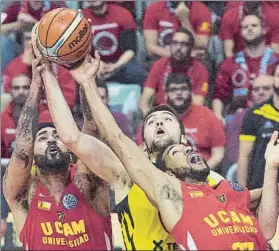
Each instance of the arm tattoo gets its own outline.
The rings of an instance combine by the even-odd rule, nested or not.
[[[164,184],[161,191],[161,197],[164,199],[171,200],[173,203],[178,212],[182,212],[183,206],[183,199],[177,192],[170,184]]]
[[[37,110],[38,103],[38,99],[39,93],[30,93],[28,97],[21,113],[17,127],[17,131],[15,145],[15,149],[14,151],[17,158],[21,160],[25,163],[25,169],[31,161],[33,150],[33,146],[35,135],[37,131],[38,123],[38,108]]]
[[[82,106],[83,113],[85,117],[88,121],[92,121],[93,119],[91,112],[90,107],[88,103],[84,89],[81,86],[80,91],[80,98]]]

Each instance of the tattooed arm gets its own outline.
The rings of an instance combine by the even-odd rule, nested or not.
[[[87,69],[91,69],[97,64],[100,58],[97,52],[95,55],[96,59],[88,59],[77,69],[71,71],[73,76],[79,84],[81,84],[84,89],[88,103],[99,133],[101,137],[105,140],[121,161],[133,181],[143,189],[149,198],[159,209],[167,229],[171,230],[181,216],[183,203],[182,202],[181,182],[179,180],[164,173],[155,167],[153,165],[146,155],[136,144],[123,133],[115,121],[107,106],[103,102],[98,92],[94,77],[94,74],[90,79]],[[169,219],[165,215],[169,215]]]
[[[33,159],[33,145],[37,129],[38,109],[37,109],[39,100],[41,84],[41,78],[40,76],[41,66],[37,67],[41,58],[32,61],[32,69],[33,75],[29,95],[26,101],[19,119],[16,131],[15,147],[10,161],[3,179],[3,191],[6,199],[12,211],[13,212],[17,210],[27,209],[24,201],[27,201],[28,194],[30,185],[29,180],[31,167]]]
[[[109,147],[96,138],[79,131],[63,95],[56,78],[49,68],[46,66],[42,72],[42,76],[48,103],[49,110],[59,136],[62,141],[72,152],[76,154],[90,170],[103,179],[110,183],[115,183],[122,182],[123,176],[126,172],[121,163]]]
[[[81,102],[83,115],[84,121],[82,129],[82,132],[86,134],[94,136],[98,138],[99,138],[99,135],[95,124],[91,113],[90,108],[83,89],[80,85],[80,100]]]

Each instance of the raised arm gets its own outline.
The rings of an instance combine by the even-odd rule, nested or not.
[[[142,150],[130,139],[123,133],[116,123],[112,115],[108,109],[103,103],[100,97],[95,83],[94,76],[87,78],[85,73],[87,68],[89,69],[100,60],[98,53],[97,51],[95,55],[95,60],[89,57],[83,64],[82,66],[77,69],[71,71],[72,75],[85,91],[89,106],[100,135],[109,145],[121,161],[126,169],[132,180],[140,186],[146,193],[151,200],[157,204],[159,203],[158,197],[156,196],[156,192],[160,190],[168,181],[167,175],[155,168]]]
[[[115,183],[126,179],[126,172],[121,163],[109,147],[97,139],[89,135],[83,133],[79,131],[63,95],[55,76],[46,63],[42,73],[43,81],[48,102],[48,106],[54,123],[56,127],[58,134],[62,141],[71,151],[75,153],[78,158],[80,158],[89,169],[101,178],[111,183]],[[37,48],[35,48],[36,54],[39,54]]]
[[[279,132],[275,131],[272,136],[267,146],[265,154],[266,164],[265,168],[264,181],[261,202],[258,214],[258,218],[261,229],[267,240],[271,239],[274,235],[276,230],[278,214],[279,197],[277,180],[277,176],[279,165],[279,144],[278,133]]]
[[[28,191],[28,185],[30,174],[31,167],[33,159],[33,147],[35,136],[37,130],[38,118],[38,107],[40,94],[41,84],[42,84],[41,80],[40,71],[43,68],[38,65],[41,59],[41,58],[32,61],[32,73],[33,71],[32,82],[30,88],[30,92],[28,97],[26,101],[19,119],[16,131],[15,147],[10,161],[5,173],[3,180],[3,191],[6,199],[12,211],[17,208],[19,202],[21,202],[22,198],[26,196]]]

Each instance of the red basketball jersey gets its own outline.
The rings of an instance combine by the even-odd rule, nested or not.
[[[112,250],[112,238],[111,221],[110,217],[104,217],[97,214],[89,204],[73,182],[67,187],[65,189],[61,197],[61,201],[58,205],[47,189],[38,182],[34,197],[31,203],[25,224],[20,234],[20,239],[25,250]]]
[[[248,190],[237,184],[223,180],[215,190],[206,185],[182,184],[182,188],[184,203],[183,213],[181,218],[175,226],[172,232],[173,237],[182,250],[267,250],[267,244],[258,224],[257,220],[249,210],[250,195]]]

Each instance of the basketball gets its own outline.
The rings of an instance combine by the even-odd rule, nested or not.
[[[51,11],[44,15],[37,26],[36,32],[37,42],[37,46],[40,51],[44,57],[50,61],[60,64],[68,65],[73,64],[82,59],[88,52],[92,37],[91,25],[81,12],[73,9],[65,8],[59,8]]]

